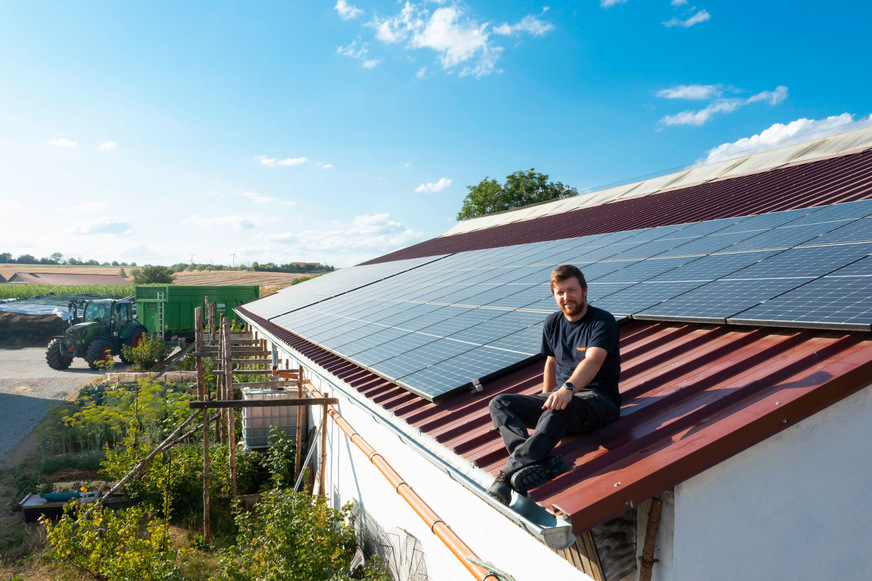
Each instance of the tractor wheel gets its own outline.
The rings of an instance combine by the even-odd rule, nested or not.
[[[88,347],[85,357],[91,369],[98,370],[104,369],[113,359],[111,342],[105,339],[95,339]]]
[[[130,347],[135,348],[139,346],[145,338],[146,329],[143,327],[137,327],[133,332],[129,342],[124,343],[130,346]],[[125,364],[129,364],[133,363],[133,360],[125,357],[123,347],[120,355],[121,359]]]
[[[50,343],[46,352],[46,360],[49,366],[53,369],[59,370],[69,368],[74,358],[70,357],[65,354],[63,348],[63,343],[61,338],[54,338]]]

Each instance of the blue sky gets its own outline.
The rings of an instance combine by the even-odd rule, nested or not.
[[[57,250],[67,256],[157,264],[194,261],[214,264],[309,261],[347,266],[441,234],[452,227],[469,185],[531,167],[581,191],[678,169],[711,158],[740,155],[755,147],[773,147],[798,134],[838,131],[870,120],[870,3],[680,1],[676,0],[586,0],[550,3],[481,1],[163,2],[0,0],[0,251],[46,257]]]

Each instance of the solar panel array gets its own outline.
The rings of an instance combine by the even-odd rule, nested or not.
[[[589,285],[588,302],[623,318],[834,328],[869,331],[872,327],[872,200],[823,207],[487,249],[346,268],[288,289],[246,306],[249,311],[435,402],[481,379],[538,356],[543,319],[557,308],[547,282],[555,265],[570,263],[581,267]]]

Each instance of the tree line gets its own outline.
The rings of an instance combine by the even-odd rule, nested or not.
[[[37,258],[30,254],[22,254],[15,258],[8,252],[2,252],[0,255],[0,264],[31,264],[54,265],[73,265],[96,266],[112,267],[129,266],[136,266],[136,262],[120,263],[118,261],[106,262],[100,262],[94,259],[84,260],[80,258],[72,257],[64,258],[63,254],[59,252],[55,252],[48,257]]]

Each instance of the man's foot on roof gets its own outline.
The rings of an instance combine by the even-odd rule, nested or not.
[[[490,487],[488,488],[487,493],[504,505],[508,506],[511,501],[511,487],[509,483],[509,477],[505,472],[501,471]]]
[[[511,485],[519,494],[525,494],[530,490],[550,480],[565,471],[565,464],[561,456],[556,455],[547,457],[547,458],[537,463],[526,466],[520,469],[513,474],[510,479]]]

